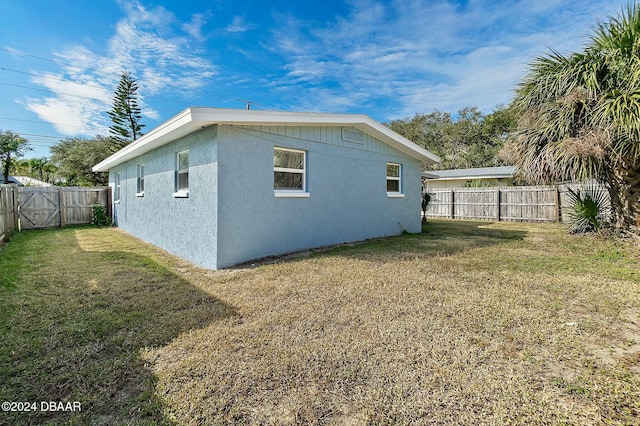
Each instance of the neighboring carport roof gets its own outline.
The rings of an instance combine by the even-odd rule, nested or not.
[[[513,178],[516,170],[516,166],[499,166],[497,167],[471,168],[463,169],[454,169],[423,172],[422,176],[430,180],[455,180],[472,179],[505,178]]]
[[[301,126],[350,126],[370,135],[416,159],[426,164],[432,164],[440,161],[439,157],[424,149],[388,128],[365,115],[350,114],[264,111],[256,110],[241,110],[197,107],[199,108],[188,108],[93,167],[93,172],[101,172],[106,171],[120,164],[207,126],[219,124],[280,126],[290,125]]]

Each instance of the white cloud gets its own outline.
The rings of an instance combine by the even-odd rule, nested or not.
[[[319,100],[326,102],[327,109],[341,106],[345,110],[384,98],[391,107],[386,111],[390,118],[438,109],[454,112],[466,106],[478,106],[488,113],[496,104],[509,102],[513,90],[534,56],[547,53],[549,45],[561,51],[578,50],[586,39],[585,35],[596,22],[597,17],[603,18],[618,11],[617,7],[597,0],[588,3],[557,0],[542,2],[523,0],[516,2],[475,1],[462,4],[445,1],[399,0],[388,2],[360,0],[352,3],[350,12],[329,22],[304,22],[288,15],[279,15],[273,35],[272,52],[285,54],[287,76],[274,82],[285,88],[294,82],[299,86],[296,91],[298,98],[317,96],[317,87],[325,87]],[[331,102],[331,93],[338,98],[339,102]]]
[[[206,37],[203,33],[203,27],[207,22],[210,16],[210,13],[198,13],[193,15],[191,21],[182,25],[182,29],[188,34],[196,40],[201,41],[205,41]]]
[[[98,103],[86,100],[60,95],[56,98],[36,99],[28,98],[25,103],[25,107],[29,110],[37,114],[42,120],[50,122],[60,134],[69,136],[76,135],[108,135],[108,127],[94,121],[91,119],[102,112]]]
[[[230,25],[226,28],[226,32],[233,33],[241,33],[249,31],[254,29],[255,25],[246,22],[244,18],[240,16],[234,16]]]
[[[33,78],[34,82],[54,92],[53,96],[38,99],[30,98],[25,104],[28,109],[36,113],[41,119],[55,124],[57,130],[64,135],[94,135],[97,128],[103,135],[109,124],[106,111],[110,110],[113,95],[122,71],[129,71],[138,82],[139,103],[144,117],[155,120],[160,118],[158,111],[148,106],[147,97],[169,92],[189,95],[187,91],[203,87],[216,72],[216,68],[207,60],[197,56],[197,46],[193,46],[189,35],[200,34],[206,16],[194,15],[190,23],[179,25],[172,14],[162,7],[146,8],[135,0],[119,2],[126,13],[125,17],[117,23],[115,33],[108,41],[106,55],[100,55],[91,51],[85,46],[77,45],[55,54],[62,63],[75,65],[64,65],[54,80],[51,75],[43,74]],[[175,26],[180,27],[189,34],[176,34],[170,29]],[[80,96],[84,98],[72,97],[67,95]]]

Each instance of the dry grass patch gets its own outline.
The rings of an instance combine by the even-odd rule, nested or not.
[[[25,396],[19,387],[36,378],[31,394],[48,381],[66,384],[68,394],[81,401],[96,392],[117,408],[113,414],[97,401],[80,417],[60,417],[84,421],[173,422],[184,424],[634,424],[640,414],[639,336],[640,284],[638,249],[627,243],[595,237],[571,237],[556,225],[431,221],[422,235],[408,235],[333,249],[252,268],[215,272],[198,269],[112,229],[82,229],[32,233],[46,240],[66,238],[60,246],[68,247],[67,264],[81,258],[84,267],[67,265],[68,274],[58,280],[54,250],[38,248],[43,263],[35,270],[13,267],[10,288],[1,291],[15,309],[2,315],[4,330],[32,349],[15,352],[19,344],[0,349],[0,356],[11,361],[9,381],[0,385],[4,398]],[[18,306],[42,292],[51,296],[47,304],[67,304],[66,312],[78,312],[78,320],[68,325],[70,332],[90,326],[89,312],[102,311],[106,325],[119,320],[117,330],[70,342],[54,337],[53,342],[84,354],[90,347],[109,370],[105,377],[122,386],[119,392],[102,391],[100,371],[82,369],[69,375],[76,381],[57,377],[66,371],[53,368],[65,352],[40,353],[29,343],[27,320],[19,321],[24,312],[39,312],[38,303],[18,313]],[[77,305],[94,283],[105,306],[87,302],[87,313]],[[47,367],[53,376],[40,379],[32,363]],[[46,316],[30,313],[31,323],[46,328]],[[50,323],[51,329],[67,327],[63,318]],[[86,272],[103,266],[108,278]],[[112,348],[100,359],[98,344]],[[8,245],[27,245],[32,236]],[[81,354],[68,361],[83,366]],[[47,388],[46,398],[63,397]],[[0,253],[3,263],[9,250]]]
[[[232,308],[191,285],[171,269],[172,258],[114,229],[85,227],[17,233],[12,242],[0,251],[0,298],[3,306],[0,315],[0,401],[37,402],[36,412],[0,412],[0,424],[59,424],[68,421],[75,424],[167,423],[162,405],[154,394],[156,376],[140,355],[146,348],[162,346],[183,333],[235,315]],[[39,410],[41,401],[79,401],[82,405],[82,412],[44,412]]]

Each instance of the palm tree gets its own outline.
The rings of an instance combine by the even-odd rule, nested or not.
[[[2,172],[3,182],[8,182],[9,175],[9,171],[13,169],[12,165],[15,160],[23,155],[29,149],[28,145],[28,141],[17,134],[10,131],[0,131],[0,161],[2,164]]]
[[[30,172],[29,159],[16,159],[12,161],[10,174],[17,176],[29,176]]]
[[[56,182],[56,174],[58,171],[58,167],[49,161],[47,161],[44,166],[43,169],[44,177],[44,181],[48,183],[55,184]]]
[[[40,181],[44,181],[44,170],[45,166],[48,162],[48,158],[42,157],[44,158],[33,158],[29,160],[30,170],[30,176],[35,179],[39,179]]]
[[[634,4],[629,6],[618,16],[596,26],[585,49],[581,52],[563,55],[553,50],[548,56],[536,58],[517,89],[514,104],[521,114],[517,131],[505,148],[504,154],[518,166],[521,177],[532,183],[544,183],[595,178],[605,183],[611,197],[614,226],[621,231],[638,231],[640,188],[640,8]]]

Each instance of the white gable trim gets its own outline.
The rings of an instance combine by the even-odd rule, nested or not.
[[[188,108],[93,167],[93,172],[104,172],[125,162],[202,128],[218,124],[255,125],[285,126],[289,125],[304,126],[352,126],[370,135],[416,159],[426,164],[432,164],[440,161],[439,157],[426,150],[365,115],[320,113],[265,111],[253,110],[241,110],[197,107],[199,108]]]

